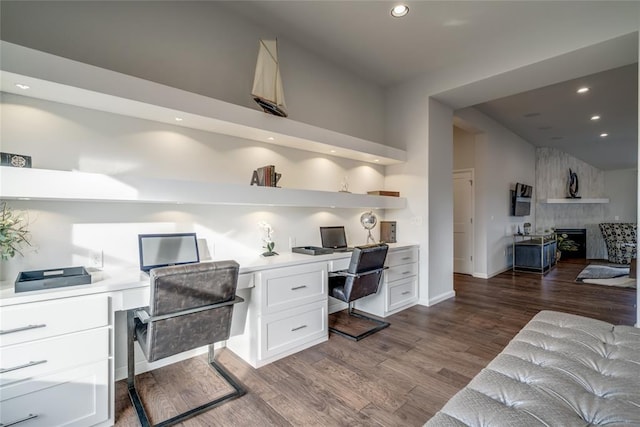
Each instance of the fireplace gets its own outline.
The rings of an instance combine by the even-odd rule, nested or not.
[[[564,229],[556,229],[555,231],[558,242],[557,247],[561,254],[561,259],[574,258],[586,258],[586,229],[568,228]]]

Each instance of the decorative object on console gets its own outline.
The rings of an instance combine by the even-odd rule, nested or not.
[[[10,153],[0,152],[0,166],[7,166],[25,168],[31,168],[32,163],[31,160],[31,156]]]
[[[16,213],[8,206],[6,202],[2,202],[2,210],[0,218],[0,260],[7,260],[12,258],[17,254],[23,255],[20,249],[24,245],[31,246],[30,239],[30,234],[28,230],[28,217],[24,214]]]
[[[378,190],[374,190],[376,191],[368,191],[367,194],[372,195],[387,196],[394,197],[398,197],[400,196],[400,192],[396,191]]]
[[[349,177],[345,176],[341,184],[341,188],[339,191],[339,192],[350,193],[349,189],[348,178]]]
[[[275,242],[273,242],[272,237],[273,229],[270,224],[266,223],[265,221],[261,221],[258,225],[263,231],[265,235],[261,238],[264,244],[263,248],[267,250],[260,255],[265,257],[277,255],[279,254],[273,251],[275,246]]]
[[[377,222],[377,216],[371,210],[362,214],[360,218],[361,225],[368,231],[367,239],[367,243],[372,242],[370,243],[375,243],[375,240],[372,235],[371,230],[376,226]]]
[[[380,221],[380,239],[381,243],[397,243],[397,221]]]
[[[527,222],[526,221],[523,225],[524,234],[527,235],[529,235],[531,232],[531,223]]]
[[[261,167],[253,171],[251,182],[251,185],[263,186],[272,187],[276,187],[282,175],[276,172],[274,165],[266,165],[268,166]]]
[[[90,284],[92,280],[90,275],[84,267],[81,266],[77,267],[70,267],[54,269],[30,271],[20,272],[15,281],[15,293],[37,290],[42,290],[63,287],[78,285]]]
[[[578,195],[579,185],[578,178],[576,173],[570,169],[569,168],[568,189],[568,198],[576,199],[578,198],[582,198]]]
[[[254,78],[253,87],[251,93],[257,103],[263,108],[264,112],[277,116],[283,117],[287,117],[283,88],[279,66],[277,50],[277,40],[260,40],[259,45],[259,50]]]

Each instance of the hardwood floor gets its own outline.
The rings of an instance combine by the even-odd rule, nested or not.
[[[388,318],[391,326],[359,342],[353,342],[335,335],[326,342],[256,370],[227,350],[220,351],[219,359],[248,389],[247,395],[185,422],[184,426],[286,426],[313,425],[420,426],[437,412],[445,402],[496,356],[517,332],[540,310],[550,309],[588,316],[617,324],[634,325],[636,312],[636,289],[577,284],[574,280],[587,261],[563,261],[543,278],[536,274],[506,272],[488,280],[455,274],[456,297],[431,307],[416,306]],[[138,376],[139,387],[153,421],[157,422],[209,397],[202,393],[220,393],[220,382],[207,367],[206,357],[201,356]],[[137,419],[128,398],[125,382],[116,383],[116,426],[137,426]]]

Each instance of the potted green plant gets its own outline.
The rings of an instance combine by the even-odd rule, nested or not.
[[[0,260],[8,260],[12,258],[17,254],[22,255],[21,248],[25,245],[31,246],[30,239],[30,234],[28,230],[28,218],[23,213],[17,213],[8,206],[6,202],[3,202],[0,219]]]

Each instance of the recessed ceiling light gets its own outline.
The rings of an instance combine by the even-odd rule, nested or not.
[[[276,139],[273,137],[268,137],[267,140],[272,141]]]
[[[381,160],[378,159],[374,159],[374,162],[378,162]]]
[[[402,17],[407,15],[409,11],[409,7],[403,4],[401,4],[393,7],[391,11],[391,15],[394,17]]]
[[[27,90],[31,87],[29,86],[24,84],[18,83],[17,83],[14,85],[20,89],[25,90]]]
[[[582,94],[586,93],[591,89],[588,87],[582,87],[577,90],[577,93]]]
[[[599,115],[595,115],[593,116],[592,116],[590,120],[595,121],[600,119],[600,116]]]
[[[330,150],[330,153],[336,153],[336,150]]]
[[[601,137],[603,138],[608,136],[608,133],[601,133],[600,136]]]
[[[175,121],[180,122],[184,120],[180,117],[175,117]]]

